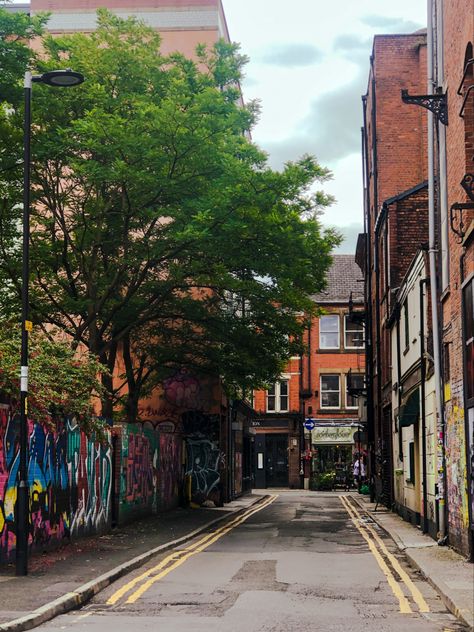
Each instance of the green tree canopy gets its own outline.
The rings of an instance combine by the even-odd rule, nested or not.
[[[74,352],[69,344],[36,331],[30,338],[30,345],[28,415],[34,420],[48,425],[54,421],[55,416],[64,414],[75,416],[86,431],[101,431],[104,423],[96,418],[93,407],[93,398],[102,396],[102,386],[98,378],[101,368],[98,362],[91,354]],[[4,322],[0,327],[0,393],[8,399],[14,408],[19,405],[19,379],[18,364],[21,343],[20,326],[10,322]]]
[[[340,240],[333,230],[322,230],[318,217],[320,208],[331,201],[327,195],[312,192],[313,185],[331,176],[309,155],[277,172],[269,168],[266,155],[249,138],[259,110],[253,103],[243,104],[238,86],[245,61],[237,45],[220,42],[210,49],[200,45],[194,62],[177,53],[165,57],[160,51],[160,35],[134,19],[123,20],[101,9],[95,33],[43,38],[44,54],[36,63],[38,72],[69,66],[87,77],[80,87],[60,90],[37,84],[34,88],[32,240],[31,255],[31,300],[34,322],[52,324],[69,335],[74,345],[83,345],[107,367],[103,380],[109,396],[104,403],[104,415],[110,415],[114,396],[111,374],[116,373],[118,357],[124,357],[124,379],[128,393],[125,406],[129,420],[136,418],[138,399],[178,366],[220,375],[229,387],[257,387],[276,377],[299,343],[305,315],[315,310],[310,296],[323,288],[332,248]],[[20,256],[11,239],[0,241],[3,271],[19,291]],[[18,200],[11,199],[2,209],[1,226],[18,227]]]

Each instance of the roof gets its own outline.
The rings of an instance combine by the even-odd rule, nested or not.
[[[333,261],[327,275],[327,286],[325,290],[313,296],[314,301],[319,304],[348,303],[352,292],[353,303],[363,304],[363,298],[364,286],[361,271],[355,261],[355,255],[337,254],[333,256]]]

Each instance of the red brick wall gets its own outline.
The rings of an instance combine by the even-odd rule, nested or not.
[[[450,391],[446,403],[446,484],[448,499],[448,523],[450,544],[463,553],[468,553],[468,500],[466,490],[466,449],[464,425],[464,409],[461,306],[462,294],[461,288],[462,282],[460,261],[463,254],[465,263],[464,278],[474,271],[474,245],[472,241],[465,251],[453,232],[449,230],[449,258],[450,264],[449,291],[446,295],[442,306],[443,318],[443,342],[449,345],[450,381]],[[465,173],[474,171],[474,94],[472,93],[466,109],[464,119],[459,116],[463,98],[456,93],[462,80],[465,54],[468,43],[474,43],[474,12],[472,0],[444,0],[445,38],[445,87],[448,92],[449,124],[446,129],[447,143],[448,209],[453,203],[469,201],[460,183]]]
[[[357,411],[352,409],[346,410],[342,405],[340,410],[320,410],[320,376],[322,372],[327,373],[331,372],[338,373],[342,376],[346,375],[351,368],[353,372],[363,373],[365,369],[365,363],[364,348],[360,352],[344,350],[344,344],[343,315],[349,312],[348,305],[342,306],[324,306],[327,313],[337,313],[341,316],[340,323],[340,337],[341,345],[339,350],[331,351],[319,351],[319,318],[313,319],[311,329],[310,352],[310,364],[311,384],[308,379],[308,359],[306,355],[303,360],[303,390],[311,390],[312,396],[306,400],[306,412],[308,417],[308,408],[312,408],[312,417],[345,418],[352,417],[357,418]],[[290,412],[297,413],[301,411],[300,392],[300,360],[291,359],[284,374],[289,374],[290,380]],[[257,412],[266,413],[266,391],[254,391],[254,407]],[[344,379],[341,379],[341,404],[345,398],[344,385]]]
[[[389,381],[390,347],[383,321],[389,313],[388,295],[384,298],[385,284],[380,287],[380,304],[376,306],[376,287],[383,272],[383,257],[379,257],[379,263],[382,267],[376,274],[374,266],[377,254],[375,242],[375,224],[384,201],[424,182],[427,178],[427,113],[423,108],[404,104],[401,99],[401,89],[407,89],[411,95],[426,94],[426,33],[417,33],[408,35],[375,36],[371,66],[369,74],[366,110],[367,153],[369,164],[367,176],[368,208],[371,232],[369,242],[372,260],[372,269],[367,272],[371,275],[372,293],[368,300],[372,308],[372,372],[374,376],[372,409],[374,422],[374,452],[371,457],[371,467],[375,470],[377,453],[385,445],[390,445],[391,438],[384,435],[382,424],[383,391],[388,398]],[[393,227],[398,209],[393,210],[389,220],[390,266],[394,266],[393,275],[403,278],[405,262],[396,258],[403,250],[403,234],[398,233]],[[380,342],[380,366],[376,367],[377,349],[377,337]],[[380,321],[378,325],[376,308],[380,306]],[[375,79],[375,103],[372,92],[372,83]],[[372,118],[374,111],[376,115],[375,130]],[[389,489],[392,484],[388,482],[384,489]],[[409,219],[415,227],[413,216]]]
[[[377,135],[378,200],[380,205],[384,200],[418,184],[427,179],[427,144],[426,125],[427,115],[424,109],[416,106],[404,104],[401,100],[401,89],[408,89],[410,94],[426,94],[426,34],[414,34],[412,35],[376,36],[374,40],[374,66],[376,83]],[[369,93],[369,111],[371,106],[371,98]]]

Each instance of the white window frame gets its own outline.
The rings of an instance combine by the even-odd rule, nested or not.
[[[341,410],[341,375],[338,373],[328,373],[326,374],[320,374],[320,409],[329,410]],[[327,406],[323,405],[323,392],[322,386],[323,378],[328,377],[328,376],[333,377],[338,377],[338,406]],[[337,392],[333,390],[331,391],[323,391],[325,392]]]
[[[289,412],[290,408],[290,380],[287,378],[282,378],[273,384],[275,391],[275,410],[269,410],[268,403],[269,391],[266,391],[266,412],[270,414],[274,413]],[[287,398],[287,407],[283,408],[281,405],[281,386],[282,382],[287,384],[287,394],[283,396]]]
[[[345,376],[345,405],[346,409],[353,410],[357,410],[359,406],[358,405],[358,401],[355,406],[349,406],[348,401],[348,399],[350,396],[348,392],[349,375],[347,373]],[[362,380],[364,378],[364,374],[362,373],[354,373],[350,374],[353,376],[355,375],[362,376]]]
[[[326,314],[319,317],[319,349],[325,350],[336,349],[340,349],[340,314]],[[334,334],[335,332],[324,332],[322,327],[323,319],[328,317],[337,318],[337,324],[338,322],[337,330],[337,336],[338,342],[337,346],[323,346],[322,342],[322,338],[321,333],[330,333]]]
[[[347,321],[351,316],[348,314],[344,314],[344,349],[364,349],[365,329],[363,323],[361,332],[362,334],[362,338],[361,345],[357,346],[351,346],[347,345],[347,341],[346,334],[349,332],[359,332],[359,330],[349,329],[347,327]]]

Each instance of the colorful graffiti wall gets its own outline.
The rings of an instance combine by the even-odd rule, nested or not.
[[[28,465],[30,525],[29,544],[32,551],[53,548],[70,539],[105,531],[112,524],[112,507],[119,508],[114,520],[120,524],[176,506],[182,491],[183,472],[181,435],[174,432],[161,433],[155,428],[138,425],[125,425],[114,428],[114,442],[99,443],[85,435],[73,419],[63,419],[53,431],[30,420],[28,424]],[[19,416],[12,415],[8,406],[0,403],[0,564],[13,560],[16,544],[16,508],[19,460]],[[112,444],[117,451],[112,455]]]
[[[152,429],[144,428],[140,425],[128,425],[122,427],[121,446],[119,518],[119,523],[123,523],[137,517],[156,513],[158,505],[158,499],[159,435]]]
[[[190,498],[192,502],[200,505],[207,500],[212,500],[216,505],[221,504],[222,499],[221,478],[221,472],[224,465],[224,456],[219,447],[220,434],[219,415],[208,415],[198,412],[183,414],[183,427],[186,438],[186,468],[185,475],[190,481]]]
[[[179,503],[182,490],[183,473],[182,458],[182,441],[180,437],[175,434],[160,434],[160,465],[159,469],[160,489],[160,508],[164,510],[174,507]]]
[[[467,540],[469,521],[468,490],[464,419],[464,409],[453,405],[448,411],[448,415],[446,427],[446,488],[449,501],[448,508],[448,521],[450,545],[460,551],[466,550],[467,543],[463,540]]]
[[[106,529],[109,525],[112,465],[110,447],[96,442],[85,435],[71,419],[65,419],[54,432],[30,420],[28,426],[28,476],[30,495],[30,525],[29,542],[31,549],[42,550],[59,545],[65,538],[93,533]],[[19,467],[19,417],[11,414],[8,406],[0,404],[0,563],[12,558],[16,544],[16,525],[15,521],[17,480]]]

